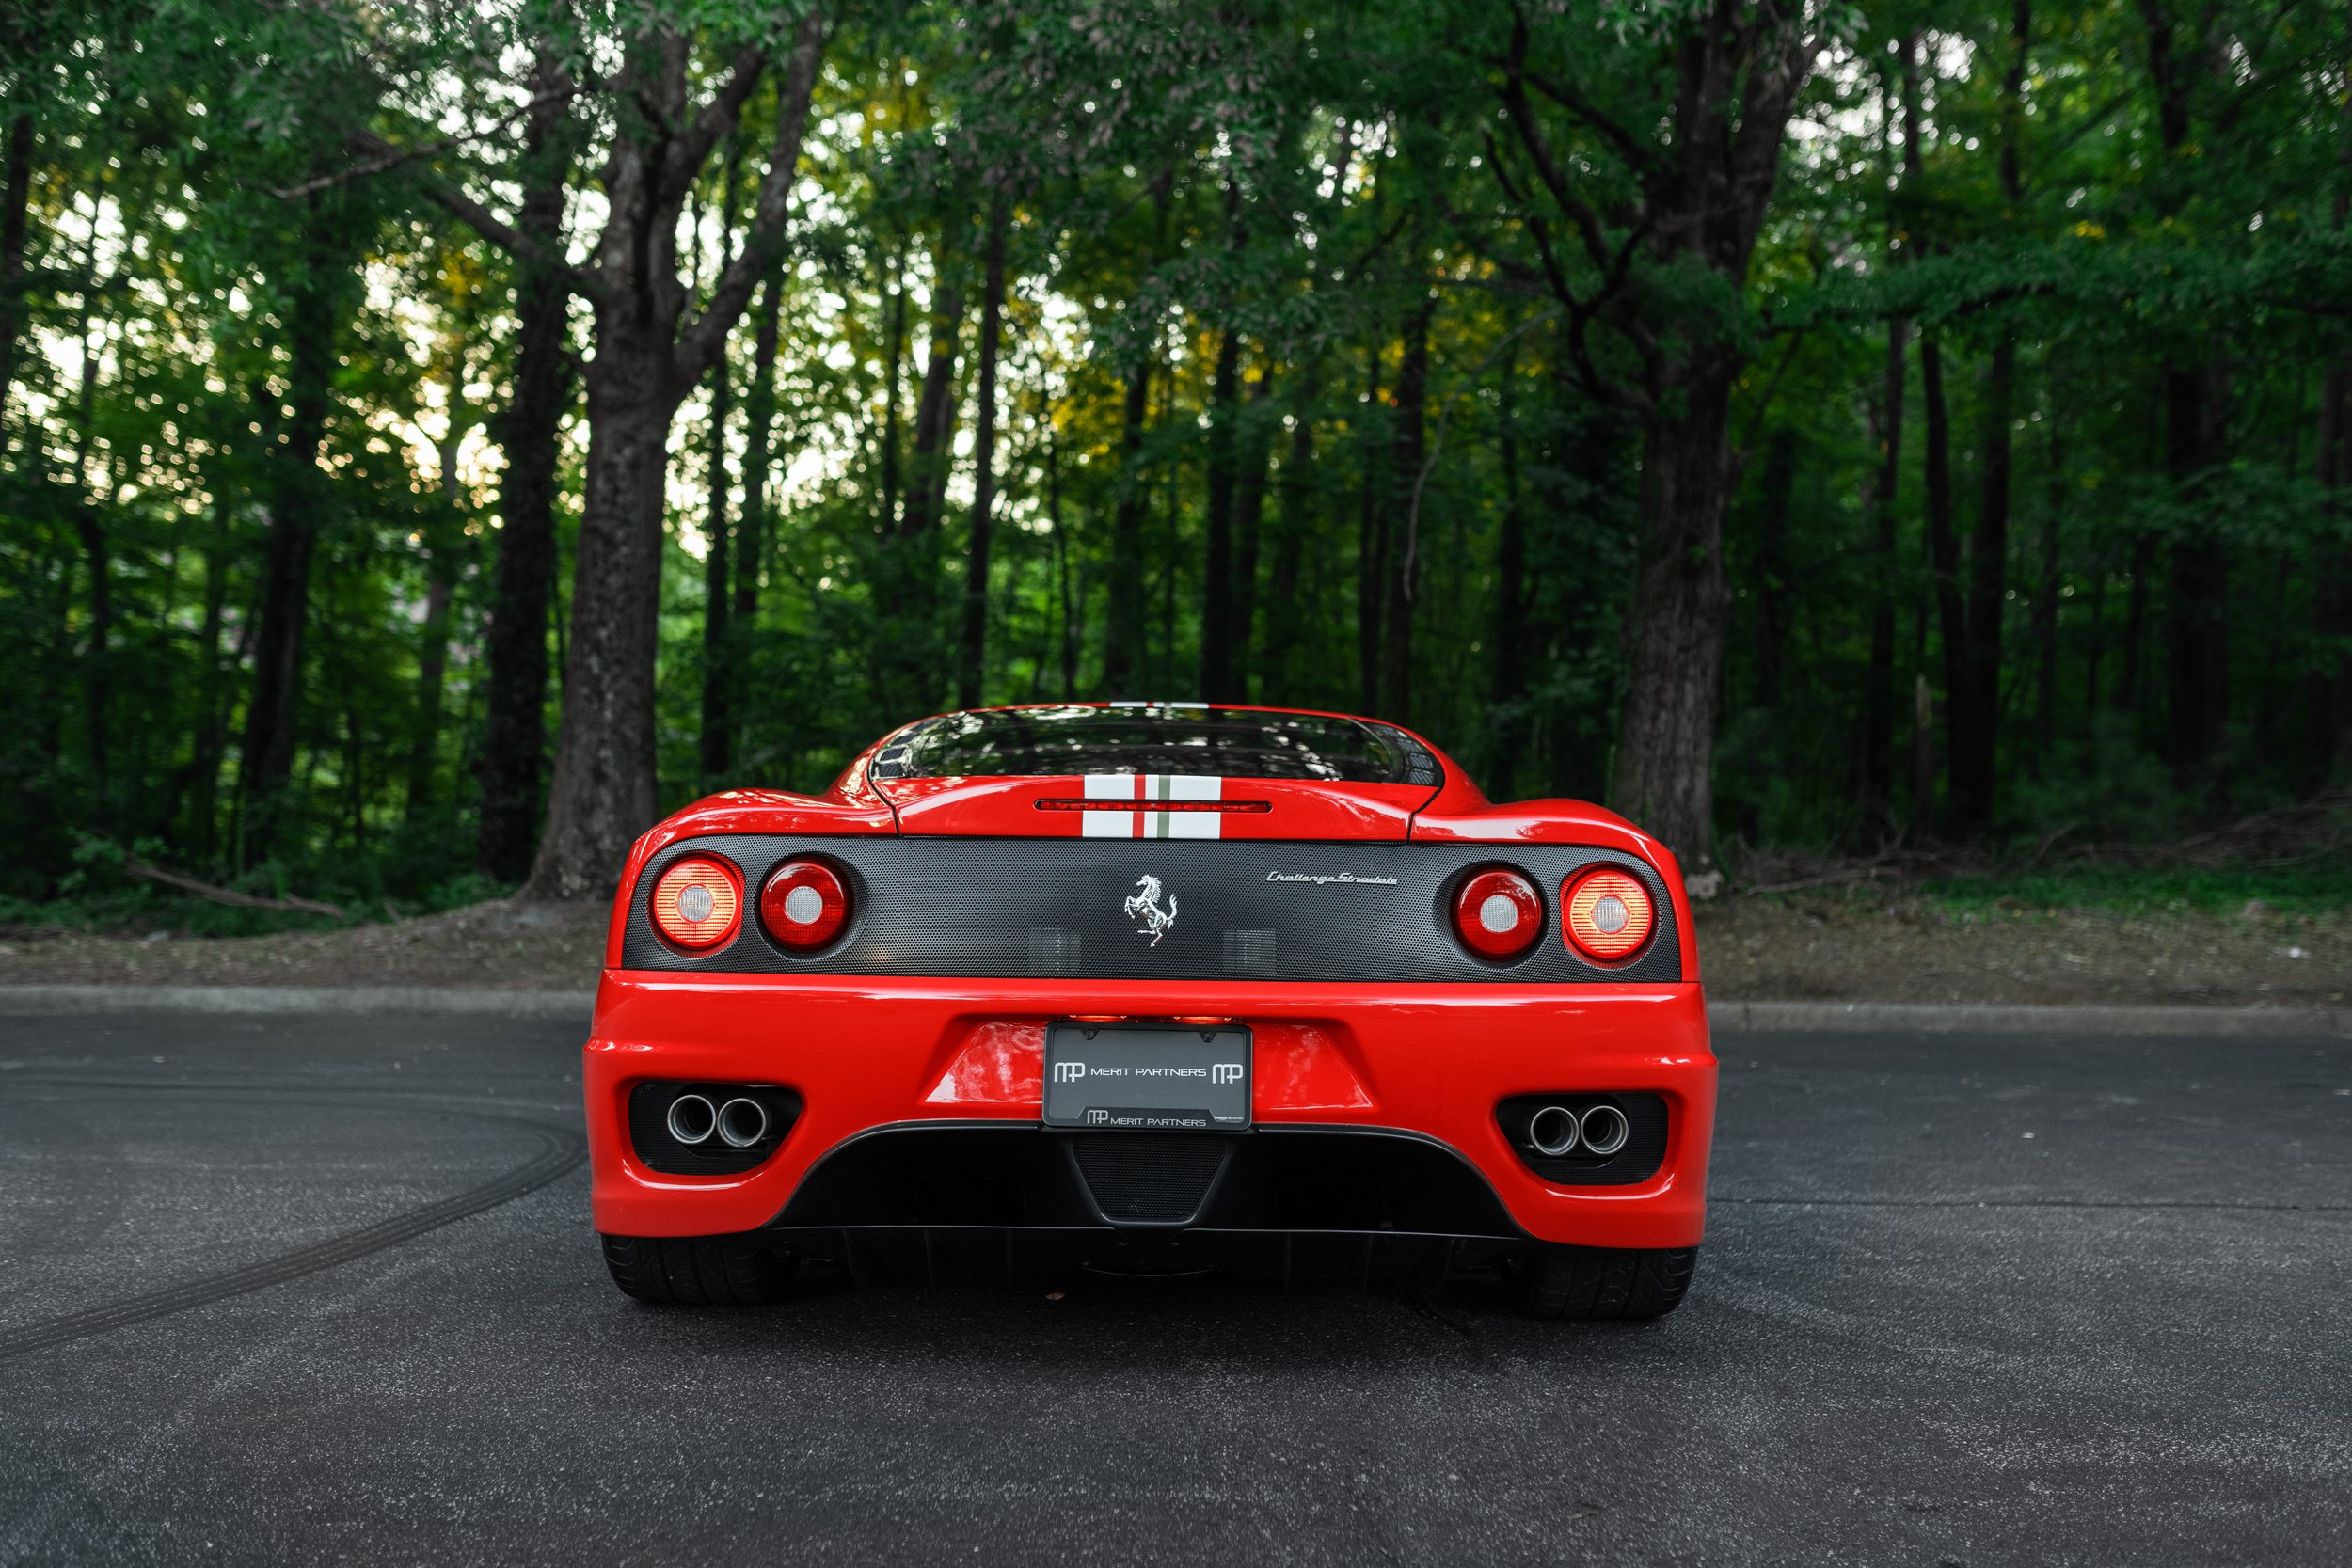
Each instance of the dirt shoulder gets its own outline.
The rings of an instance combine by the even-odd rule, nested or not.
[[[1997,1004],[2342,1006],[2352,994],[2352,914],[2219,916],[2193,912],[2131,916],[2090,911],[1953,911],[1917,901],[1876,906],[1828,896],[1818,900],[1736,898],[1700,907],[1697,917],[1705,977],[1715,999]],[[103,936],[24,928],[0,936],[0,986],[47,984],[145,986],[404,986],[469,990],[590,990],[596,981],[608,906],[494,903],[432,916],[327,932],[229,939]]]
[[[168,933],[124,937],[20,928],[0,937],[0,986],[44,984],[156,986],[405,986],[467,990],[590,990],[596,981],[610,906],[605,904],[525,904],[499,901],[430,916],[326,931],[234,938],[190,938]]]

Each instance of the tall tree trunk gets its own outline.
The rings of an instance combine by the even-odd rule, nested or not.
[[[2125,714],[2137,714],[2140,705],[2148,584],[2153,569],[2154,537],[2144,531],[2135,534],[2130,554],[2121,666],[2112,705]]]
[[[280,848],[302,698],[301,672],[312,560],[327,496],[327,480],[318,467],[332,395],[336,311],[322,202],[310,198],[301,270],[294,281],[289,310],[289,371],[284,401],[288,407],[273,466],[272,501],[253,688],[248,703],[241,765],[241,863],[250,864]]]
[[[1387,586],[1387,526],[1390,511],[1383,483],[1387,423],[1379,394],[1382,343],[1375,338],[1367,354],[1366,387],[1359,430],[1359,499],[1357,572],[1357,622],[1360,709],[1369,715],[1379,711],[1383,610]]]
[[[2222,768],[2228,720],[2227,548],[2211,524],[2196,520],[2176,531],[2169,543],[2166,644],[2169,706],[2168,751],[2177,783],[2185,789],[2204,781],[2211,816],[2227,811],[2227,780]],[[2229,397],[2217,341],[2201,356],[2179,349],[2165,366],[2167,473],[2183,514],[2193,510],[2194,491],[2223,456],[2220,424]],[[2192,152],[2195,68],[2182,57],[2166,0],[2140,0],[2164,163],[2154,182],[2156,211],[2168,221],[2184,210],[2192,193],[2186,161]],[[2209,62],[2228,82],[2226,57],[2209,36]],[[2220,24],[2208,16],[2209,33]]]
[[[1384,612],[1383,711],[1402,724],[1410,721],[1414,635],[1421,559],[1419,537],[1426,451],[1425,413],[1429,333],[1436,303],[1425,294],[1406,323],[1400,355],[1393,429],[1391,439],[1393,523],[1383,529],[1386,538],[1394,542]]]
[[[1923,477],[1931,563],[1944,671],[1947,780],[1963,753],[1980,740],[1971,696],[1967,629],[1950,473],[1948,408],[1945,393],[1939,334],[1930,331],[1922,334],[1920,352],[1925,436]]]
[[[1205,476],[1204,543],[1198,691],[1202,701],[1223,705],[1239,699],[1233,689],[1232,531],[1236,470],[1234,441],[1238,396],[1239,333],[1230,328],[1222,333],[1212,379],[1208,452]]]
[[[704,778],[715,785],[730,767],[734,721],[731,710],[730,569],[733,546],[729,522],[730,476],[726,449],[726,426],[732,408],[732,370],[723,352],[712,369],[710,430],[704,531],[707,544],[704,577],[705,596],[699,758]]]
[[[2048,420],[2046,501],[2039,537],[2040,570],[2032,624],[2036,651],[2037,687],[2034,763],[2029,771],[2040,774],[2056,742],[2058,678],[2058,611],[2061,591],[2060,529],[2068,499],[2068,481],[2062,434],[2063,387],[2053,375]]]
[[[608,214],[593,264],[596,351],[586,375],[591,435],[564,687],[564,710],[544,833],[524,895],[535,898],[578,898],[612,890],[634,838],[658,817],[653,717],[667,436],[679,401],[723,354],[726,338],[787,245],[785,228],[824,39],[824,18],[814,7],[802,19],[779,86],[772,138],[745,242],[693,316],[678,278],[675,242],[679,214],[704,161],[736,123],[768,65],[764,52],[747,47],[699,110],[689,103],[686,35],[658,21],[628,40],[615,85],[624,109],[601,172]],[[442,189],[436,196],[493,234],[500,226],[460,194]]]
[[[549,671],[548,634],[556,569],[555,509],[561,421],[573,398],[572,365],[565,344],[570,290],[562,273],[546,259],[559,250],[573,138],[567,106],[556,93],[561,67],[545,49],[536,56],[531,83],[535,99],[525,127],[522,194],[516,223],[529,248],[515,259],[516,331],[511,402],[493,425],[505,457],[486,641],[487,688],[480,770],[482,800],[476,855],[483,870],[499,881],[518,882],[528,874],[538,836],[541,786],[547,753],[545,713]]]
[[[668,433],[680,391],[670,384],[673,365],[663,344],[628,332],[620,322],[600,325],[586,381],[591,436],[571,598],[564,688],[564,716],[550,787],[548,820],[525,896],[573,899],[598,895],[616,876],[628,845],[660,816],[655,766],[654,684]]]
[[[731,481],[727,457],[727,425],[732,411],[733,377],[724,336],[710,369],[711,409],[707,479],[704,638],[699,749],[703,776],[714,784],[723,778],[731,763],[734,724],[731,701],[736,683],[732,667],[733,640],[729,627],[732,542],[729,514]],[[732,260],[740,138],[729,136],[719,203],[722,269]]]
[[[1964,654],[1968,743],[1963,750],[1956,734],[1950,765],[1954,816],[1963,827],[1979,830],[1990,821],[1994,805],[2011,483],[2010,424],[2014,404],[2016,344],[2014,331],[2004,326],[1994,343],[1986,376],[1980,504],[1969,556]]]
[[[1789,585],[1788,539],[1798,452],[1795,432],[1785,427],[1775,430],[1768,445],[1760,482],[1762,489],[1758,546],[1756,704],[1764,709],[1776,709],[1781,705],[1788,627]]]
[[[941,695],[939,502],[952,460],[957,368],[965,299],[958,285],[943,281],[934,288],[930,342],[918,403],[898,533],[884,542],[880,598],[883,644],[876,660],[882,701],[894,716],[929,712]],[[942,237],[939,274],[946,274],[946,239]]]
[[[1631,669],[1610,790],[1612,806],[1669,845],[1691,876],[1712,870],[1711,753],[1720,695],[1719,671],[1730,600],[1723,557],[1723,515],[1729,476],[1728,416],[1737,365],[1719,361],[1691,372],[1678,406],[1651,411],[1645,433],[1641,504],[1644,550],[1633,610]]]
[[[1232,685],[1236,700],[1247,701],[1256,666],[1254,656],[1263,508],[1271,438],[1265,420],[1266,403],[1271,391],[1272,371],[1268,365],[1250,381],[1244,424],[1238,437],[1239,464],[1234,504],[1235,546],[1232,623],[1233,653]]]
[[[1143,358],[1127,372],[1122,417],[1121,467],[1118,481],[1108,563],[1107,608],[1103,651],[1103,687],[1106,697],[1134,697],[1141,673],[1146,611],[1143,528],[1149,501],[1143,452],[1152,363]]]
[[[1531,593],[1526,516],[1519,457],[1517,401],[1518,372],[1516,341],[1507,347],[1499,378],[1498,456],[1503,485],[1503,507],[1499,523],[1494,565],[1495,588],[1486,638],[1488,667],[1488,699],[1484,782],[1497,799],[1517,799],[1517,781],[1526,751],[1528,725],[1525,714]]]
[[[418,684],[406,765],[404,820],[410,825],[421,824],[430,807],[442,722],[445,677],[454,585],[459,575],[465,537],[459,510],[461,496],[456,468],[459,449],[469,424],[459,423],[459,386],[451,386],[452,424],[438,452],[442,499],[450,510],[449,517],[428,536],[426,614],[420,630]]]
[[[16,359],[16,350],[27,312],[24,278],[35,124],[30,109],[19,109],[9,122],[5,182],[0,183],[0,456],[5,456],[8,449],[6,415]]]
[[[200,863],[210,860],[217,841],[217,793],[229,716],[226,710],[221,649],[230,554],[230,521],[232,508],[229,486],[215,476],[212,537],[206,545],[202,622],[199,643],[200,666],[196,730],[189,772],[187,850]]]
[[[905,538],[920,538],[935,529],[940,520],[932,508],[952,454],[959,341],[965,304],[961,289],[951,283],[942,283],[935,292],[931,337],[918,404],[907,491],[899,532]]]
[[[2339,772],[2352,770],[2352,542],[2330,544],[2317,544],[2312,601],[2313,629],[2321,655],[2310,678],[2312,786],[2316,789]],[[2352,485],[2352,350],[2344,350],[2330,363],[2323,378],[2318,415],[2317,477],[2341,521],[2348,510],[2346,492]],[[2332,219],[2339,234],[2352,218],[2352,97],[2345,97],[2341,110]]]
[[[900,481],[900,412],[907,321],[907,290],[905,282],[905,242],[892,256],[890,281],[884,390],[885,401],[881,458],[882,503],[876,527],[885,535],[898,527]],[[771,280],[771,309],[777,284]]]
[[[1048,526],[1056,547],[1057,587],[1059,609],[1059,658],[1062,679],[1060,696],[1065,703],[1075,702],[1078,689],[1079,630],[1077,621],[1084,597],[1073,589],[1073,549],[1064,523],[1057,435],[1051,406],[1044,411]]]
[[[1313,415],[1320,386],[1320,362],[1311,360],[1302,385],[1294,399],[1290,443],[1279,477],[1278,537],[1268,580],[1268,600],[1275,612],[1268,622],[1259,685],[1259,700],[1279,704],[1296,701],[1294,656],[1303,638],[1306,610],[1301,588],[1307,539],[1314,525]]]
[[[1894,735],[1898,698],[1895,657],[1899,588],[1898,525],[1907,377],[1906,354],[1913,325],[1906,316],[1889,322],[1882,396],[1883,428],[1872,511],[1875,592],[1870,628],[1870,661],[1865,701],[1863,793],[1866,808],[1891,820],[1896,769]],[[1920,130],[1919,37],[1915,31],[1899,39],[1897,70],[1886,97],[1887,119],[1900,122],[1902,138],[1898,200],[1890,205],[1888,218],[1890,261],[1907,262],[1917,253],[1917,235],[1903,233],[1915,205],[1922,163]],[[1891,127],[1883,148],[1890,164],[1895,158]]]
[[[773,482],[771,451],[775,405],[775,374],[784,278],[780,269],[766,279],[757,311],[754,356],[746,409],[747,425],[743,512],[737,528],[732,613],[736,657],[748,661],[752,656],[751,637],[756,626],[761,574],[764,569],[771,519],[781,493]]]
[[[89,615],[82,664],[86,735],[96,816],[102,825],[111,822],[111,773],[109,747],[111,646],[114,620],[110,551],[98,498],[84,492],[73,503],[73,525],[86,560],[89,582]]]
[[[1865,719],[1863,792],[1866,806],[1882,816],[1891,809],[1895,773],[1894,738],[1897,704],[1895,663],[1898,589],[1897,523],[1907,373],[1905,362],[1910,323],[1899,317],[1889,324],[1879,435],[1880,460],[1872,498],[1873,591]]]
[[[1005,289],[1005,260],[1008,204],[1001,195],[992,206],[987,242],[983,306],[976,396],[975,498],[970,515],[962,623],[959,664],[959,705],[968,708],[979,705],[984,689],[993,504],[996,486],[995,463],[998,356]]]

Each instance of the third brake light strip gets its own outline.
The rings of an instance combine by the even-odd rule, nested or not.
[[[1136,800],[1139,809],[1128,811],[1091,809],[1080,813],[1083,837],[1220,839],[1223,816],[1215,812],[1171,812],[1149,810],[1148,802],[1154,800],[1216,800],[1222,799],[1222,777],[1117,774],[1086,775],[1085,795],[1089,800]]]

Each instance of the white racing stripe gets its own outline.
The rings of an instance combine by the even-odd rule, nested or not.
[[[1082,813],[1082,837],[1220,839],[1223,814],[1152,811],[1147,808],[1134,811],[1088,810]],[[1222,799],[1222,777],[1112,774],[1085,776],[1085,797],[1090,800],[1137,800],[1139,807],[1152,800],[1217,800]]]

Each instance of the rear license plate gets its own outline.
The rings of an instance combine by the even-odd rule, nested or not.
[[[1252,1039],[1248,1028],[1103,1025],[1059,1022],[1049,1025],[1046,1037],[1043,1119],[1048,1126],[1086,1128],[1233,1130],[1248,1127],[1251,1108]]]

